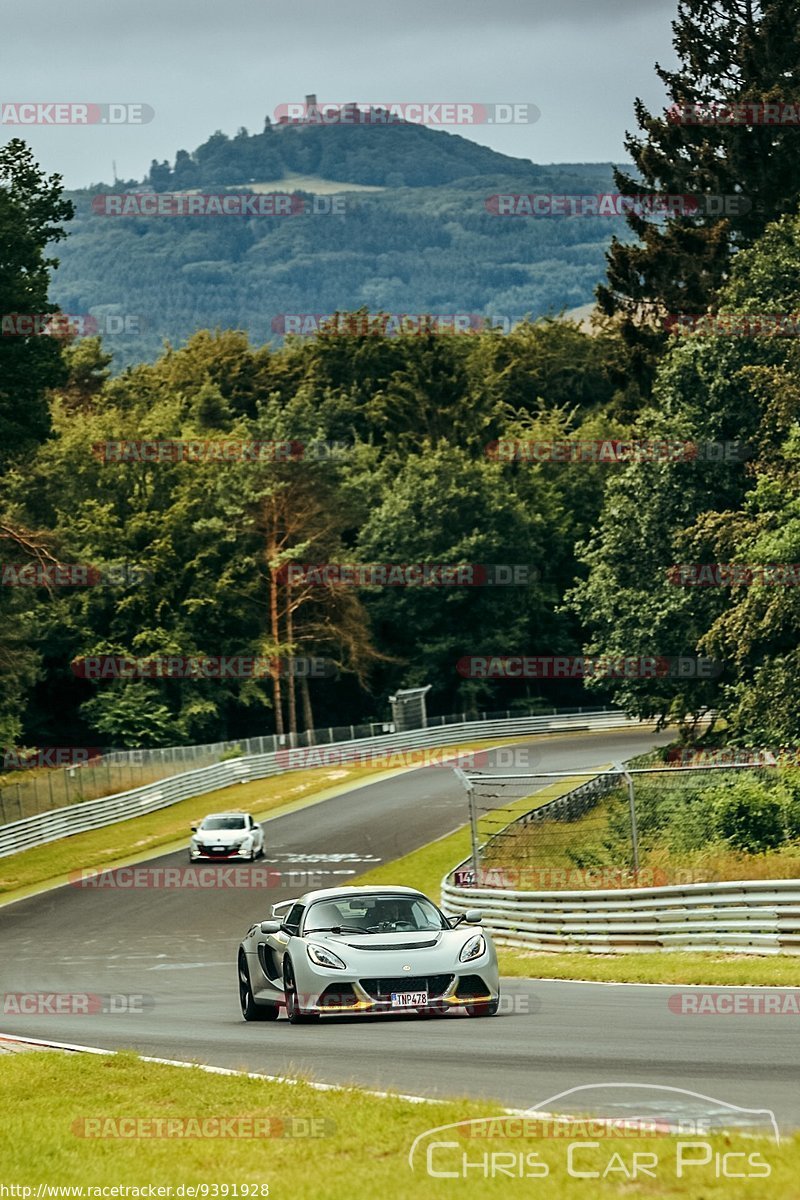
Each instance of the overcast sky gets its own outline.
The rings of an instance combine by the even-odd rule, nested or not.
[[[173,160],[177,148],[193,149],[217,128],[232,136],[241,125],[256,133],[280,103],[302,101],[307,92],[322,100],[372,102],[454,101],[532,103],[542,111],[536,125],[469,127],[458,132],[501,151],[540,162],[621,160],[624,131],[634,127],[632,104],[637,94],[654,109],[663,105],[663,92],[653,70],[654,62],[673,63],[670,22],[677,6],[675,0],[406,0],[192,0],[141,0],[128,6],[109,0],[42,0],[26,5],[4,0],[0,54],[0,102],[145,103],[156,111],[152,122],[144,126],[2,127],[0,137],[25,136],[46,170],[60,172],[71,187],[112,179],[112,159],[121,178],[142,177],[153,158]]]

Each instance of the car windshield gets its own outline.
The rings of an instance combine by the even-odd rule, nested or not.
[[[341,898],[320,900],[311,904],[307,913],[303,930],[304,934],[328,930],[369,933],[412,932],[440,930],[447,927],[438,909],[426,897],[383,894],[366,896],[346,896]]]
[[[200,827],[202,830],[237,830],[245,828],[245,821],[244,817],[238,816],[212,816],[204,819]]]

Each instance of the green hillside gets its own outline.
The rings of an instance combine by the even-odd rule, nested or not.
[[[499,154],[459,136],[410,125],[384,127],[278,127],[257,136],[215,134],[191,155],[179,150],[174,164],[154,163],[147,180],[96,186],[70,195],[77,208],[55,277],[53,296],[65,312],[94,314],[119,364],[156,358],[165,338],[176,344],[202,327],[240,328],[258,343],[281,338],[282,314],[320,314],[363,307],[395,313],[471,314],[509,319],[558,311],[588,303],[603,272],[605,250],[613,231],[622,232],[621,218],[501,218],[487,210],[487,198],[497,192],[591,193],[613,189],[610,163],[543,166]],[[310,209],[316,196],[337,197],[315,202],[322,212],[295,216],[105,216],[91,205],[99,192],[258,191],[271,188],[294,191],[299,180]]]

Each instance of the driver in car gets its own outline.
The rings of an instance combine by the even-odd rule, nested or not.
[[[409,921],[408,906],[401,901],[389,899],[376,904],[370,917],[370,926],[385,931],[390,931],[400,928],[413,929],[413,925]]]

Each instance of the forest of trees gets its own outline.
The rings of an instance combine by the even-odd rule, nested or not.
[[[132,746],[198,742],[386,716],[388,695],[398,687],[430,684],[430,712],[607,702],[689,724],[707,706],[715,707],[738,742],[790,742],[800,734],[800,493],[800,347],[797,321],[776,325],[775,316],[800,314],[800,227],[794,183],[787,173],[778,217],[738,228],[679,215],[644,236],[635,268],[612,246],[603,320],[590,335],[571,323],[546,319],[501,331],[380,333],[366,312],[411,310],[380,289],[399,272],[408,225],[383,221],[386,248],[373,267],[376,296],[348,305],[337,285],[348,248],[298,250],[283,266],[296,312],[303,299],[303,274],[326,282],[316,311],[362,307],[361,315],[317,336],[275,346],[254,344],[240,328],[196,332],[183,345],[119,372],[101,339],[0,338],[0,423],[4,429],[0,526],[3,564],[90,564],[119,578],[86,586],[13,586],[13,569],[0,590],[0,737],[5,745],[74,744]],[[122,257],[132,280],[137,270],[177,308],[192,293],[191,270],[223,278],[222,259],[251,253],[253,233],[229,221],[175,233],[112,221],[90,236],[72,214],[58,181],[41,173],[23,142],[13,141],[0,152],[0,312],[46,311],[49,245],[66,229],[116,245],[157,238],[158,279]],[[287,661],[314,655],[333,665],[337,677],[295,681],[293,673],[255,680],[86,679],[74,664],[99,654],[135,658],[258,655]],[[534,569],[524,583],[506,587],[340,587],[289,582],[287,563],[526,564]],[[497,680],[468,677],[458,665],[467,656],[585,655],[611,658],[710,658],[720,667],[712,676]],[[750,52],[781,2],[737,6],[682,0],[677,31],[687,65],[709,76],[697,15],[721,14],[716,41],[751,71],[745,94],[766,93],[772,58]],[[107,449],[120,441],[291,444],[307,451],[249,461],[149,461]],[[497,452],[501,444],[677,443],[691,451],[668,459],[599,460],[590,455],[547,461]],[[512,253],[522,275],[535,267],[524,239],[530,222],[496,221],[499,232],[482,260],[462,246],[477,289],[506,288]],[[681,310],[663,254],[696,253],[698,238],[714,245],[713,263]],[[747,195],[763,187],[765,138],[750,156],[737,148],[735,187]],[[446,270],[434,255],[420,269],[440,300],[429,311],[462,311],[478,301],[453,306]],[[694,127],[680,150],[701,160],[718,149],[714,127]],[[426,236],[459,242],[443,188]],[[669,314],[697,311],[701,300],[708,324],[667,329]],[[740,565],[740,574],[693,576],[692,564]],[[277,291],[264,282],[258,310],[275,311]],[[658,141],[658,131],[640,105],[642,137]],[[571,222],[553,220],[554,238],[568,236]],[[531,311],[529,275],[517,311]],[[585,244],[575,242],[576,271],[583,271]],[[676,97],[693,94],[676,81]]]
[[[94,315],[115,358],[115,368],[158,357],[166,340],[177,345],[201,328],[241,329],[256,343],[280,344],[280,314],[321,313],[361,308],[394,313],[461,313],[517,319],[554,313],[591,302],[612,234],[624,231],[623,217],[502,218],[487,210],[488,199],[498,193],[598,194],[614,189],[611,163],[545,167],[506,156],[455,135],[411,125],[366,127],[284,127],[253,136],[215,134],[191,155],[179,150],[174,166],[154,163],[147,180],[104,185],[68,194],[76,210],[53,284],[53,297],[65,313]],[[318,215],[207,217],[111,217],[97,214],[92,201],[105,194],[153,188],[159,192],[196,188],[206,193],[246,192],[257,184],[293,191],[297,185],[282,179],[317,179],[384,188],[377,192],[345,190],[334,197],[344,211],[326,213],[328,196],[317,197]],[[303,197],[313,211],[314,195],[302,191]]]

